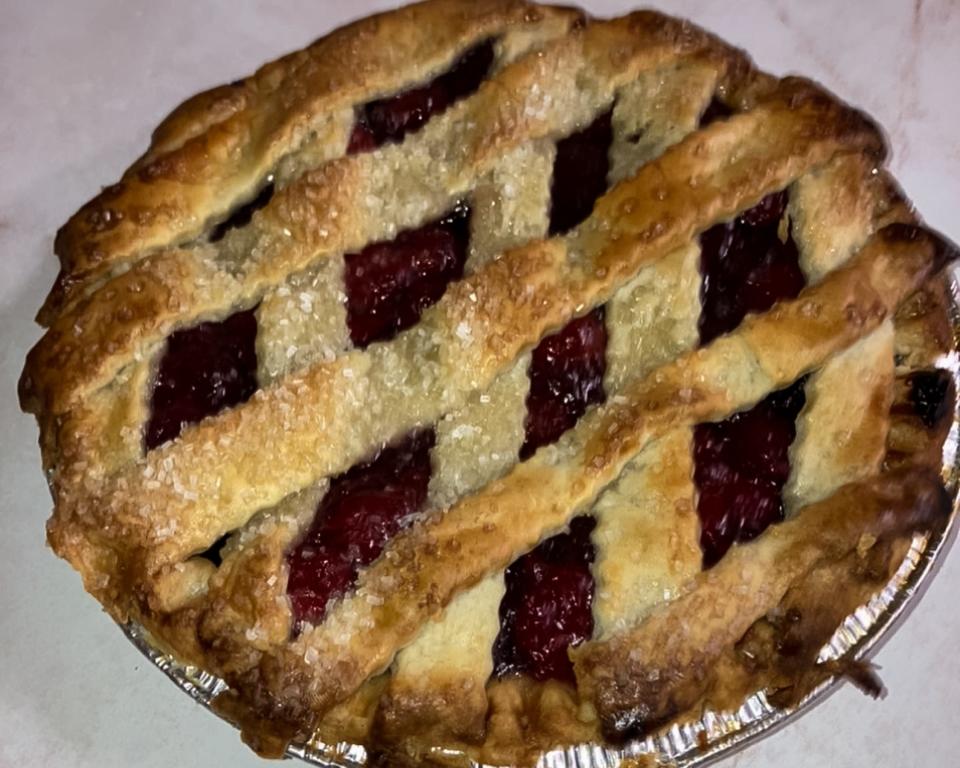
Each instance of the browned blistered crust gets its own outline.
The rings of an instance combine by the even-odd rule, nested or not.
[[[714,568],[701,574],[693,591],[657,611],[631,631],[605,643],[586,643],[573,651],[581,694],[594,701],[605,730],[611,735],[644,732],[668,722],[691,707],[703,697],[716,670],[716,663],[725,650],[740,641],[756,621],[775,610],[791,587],[821,563],[844,559],[867,537],[876,540],[943,525],[952,506],[936,472],[909,469],[844,487],[839,493],[802,511],[794,518],[771,529],[762,541],[737,548]]]
[[[855,675],[860,678],[861,671],[869,669],[866,662],[816,664],[820,651],[850,612],[849,607],[865,604],[887,584],[890,573],[902,563],[911,543],[909,538],[871,542],[862,538],[857,548],[844,558],[819,565],[788,591],[776,607],[754,623],[739,641],[718,659],[703,703],[717,711],[730,711],[737,708],[753,691],[765,690],[769,702],[782,707],[796,706],[819,683],[833,675]],[[694,718],[702,709],[702,704],[689,715]],[[827,593],[835,597],[827,602],[823,598]]]
[[[259,753],[278,756],[293,738],[364,742],[382,764],[532,764],[545,748],[645,731],[714,706],[730,706],[758,686],[792,703],[829,673],[871,678],[861,667],[816,667],[815,654],[838,621],[891,576],[911,532],[939,526],[949,508],[936,474],[955,396],[951,386],[937,423],[924,423],[910,407],[908,376],[932,368],[954,345],[942,268],[956,252],[920,223],[881,164],[885,151],[880,133],[869,120],[806,80],[773,78],[755,70],[746,56],[687,23],[649,12],[583,24],[579,12],[506,0],[433,0],[357,22],[265,67],[246,80],[201,94],[183,104],[156,130],[150,149],[122,178],[71,218],[56,240],[63,273],[40,314],[50,330],[30,353],[20,385],[22,405],[39,417],[43,458],[55,500],[48,540],[116,619],[141,621],[171,653],[223,676],[232,687],[217,703]],[[425,687],[396,684],[397,653],[417,642],[427,621],[443,621],[448,605],[594,505],[655,439],[724,417],[868,344],[893,356],[866,373],[871,388],[834,474],[812,468],[788,520],[702,574],[678,566],[670,599],[641,608],[573,651],[579,686],[515,678],[481,683],[440,658]],[[698,233],[789,185],[791,222],[809,287],[702,349],[667,343],[670,354],[631,378],[557,443],[408,528],[361,576],[357,591],[332,606],[325,622],[293,638],[284,555],[311,518],[329,479],[400,433],[455,415],[510,374],[539,339],[695,246]],[[427,221],[480,188],[496,203],[515,157],[535,158],[524,173],[549,167],[553,143],[611,106],[645,101],[629,89],[681,76],[700,89],[683,111],[660,117],[662,134],[626,171],[582,225],[566,236],[543,240],[543,216],[529,218],[522,238],[490,237],[508,250],[478,260],[417,325],[392,341],[283,369],[248,402],[186,429],[179,439],[143,455],[141,436],[153,367],[169,332],[276,298],[351,250]],[[495,70],[481,88],[400,144],[343,157],[356,105],[433,77],[478,41],[497,39]],[[212,244],[205,235],[271,175],[278,191],[251,222]],[[697,131],[697,106],[712,90],[736,115]],[[221,565],[193,556],[230,532]],[[675,476],[671,490],[688,505],[696,490]],[[817,423],[811,423],[799,449],[817,453]],[[837,391],[826,405],[824,414],[844,412],[844,391]],[[830,610],[815,609],[829,587]]]

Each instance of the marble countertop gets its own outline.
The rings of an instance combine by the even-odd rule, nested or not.
[[[51,506],[40,468],[34,421],[18,411],[15,390],[24,355],[40,333],[31,320],[56,272],[51,240],[58,226],[102,185],[112,182],[147,143],[149,131],[172,106],[194,91],[244,75],[265,60],[305,44],[343,21],[393,4],[387,0],[251,0],[242,4],[226,0],[48,0],[40,2],[5,1],[0,38],[0,326],[3,330],[0,411],[0,515],[0,768],[39,766],[73,768],[263,766],[240,742],[236,731],[189,700],[144,660],[82,589],[78,577],[44,548],[44,522]],[[960,241],[960,137],[960,4],[952,0],[809,0],[805,3],[765,0],[675,0],[660,7],[693,19],[751,52],[761,67],[776,73],[795,71],[812,76],[877,117],[889,132],[895,174],[930,224]],[[885,700],[873,703],[847,685],[784,730],[720,764],[750,768],[775,764],[783,768],[823,765],[854,768],[956,764],[960,741],[956,712],[960,709],[960,618],[955,595],[960,586],[960,552],[953,552],[906,623],[891,636],[875,658],[889,692]],[[582,0],[598,16],[627,11],[632,0]]]

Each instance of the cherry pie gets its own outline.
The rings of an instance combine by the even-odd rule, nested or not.
[[[372,761],[525,764],[556,745],[622,741],[713,708],[734,707],[756,689],[788,704],[836,673],[873,686],[870,670],[852,663],[816,664],[817,652],[846,614],[887,583],[915,533],[944,526],[951,507],[939,475],[941,449],[954,409],[953,379],[936,365],[954,346],[942,268],[957,252],[920,222],[885,169],[883,136],[870,120],[807,80],[763,75],[745,55],[686,22],[647,11],[608,21],[517,0],[431,0],[353,23],[237,82],[189,98],[158,127],[146,155],[69,220],[55,240],[62,271],[38,317],[47,330],[28,358],[21,382],[21,404],[39,420],[43,460],[55,502],[48,539],[118,622],[139,621],[170,653],[225,678],[230,687],[216,702],[258,752],[278,756],[292,739],[366,744]]]

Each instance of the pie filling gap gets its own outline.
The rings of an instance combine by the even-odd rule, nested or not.
[[[371,459],[358,464],[331,480],[329,488],[319,503],[312,522],[294,547],[289,550],[286,559],[289,570],[287,590],[294,618],[293,631],[297,635],[306,624],[321,624],[332,601],[340,598],[353,588],[360,570],[378,558],[388,541],[407,525],[425,505],[431,474],[431,451],[437,439],[432,428],[412,432],[381,450]]]
[[[418,131],[430,118],[443,112],[455,102],[475,92],[489,73],[494,60],[495,40],[487,39],[477,44],[462,55],[448,70],[424,85],[414,87],[393,95],[368,102],[358,108],[354,125],[348,142],[347,153],[354,154],[373,150],[387,143],[400,142],[406,135]]]
[[[557,141],[551,181],[549,222],[548,231],[550,236],[564,233],[574,228],[589,216],[597,199],[607,191],[608,186],[607,177],[610,169],[609,152],[613,139],[612,113],[613,105],[597,116],[588,126]]]
[[[697,510],[700,521],[700,539],[704,569],[714,566],[735,542],[744,542],[754,539],[771,525],[784,519],[782,490],[790,474],[789,449],[796,436],[796,419],[805,404],[805,378],[787,387],[772,393],[751,409],[736,413],[724,421],[698,424],[694,429],[694,480],[698,493]]]
[[[214,243],[221,241],[230,230],[243,227],[250,223],[255,213],[268,205],[276,190],[273,175],[269,175],[263,186],[259,190],[252,199],[234,209],[227,218],[215,225],[208,237],[209,242]]]
[[[914,371],[907,377],[910,405],[914,413],[928,429],[934,428],[948,413],[950,406],[950,400],[949,395],[952,378],[950,372],[942,369]],[[894,406],[895,410],[900,407]]]
[[[804,378],[787,387],[772,393],[755,406],[719,422],[697,424],[694,430],[694,480],[698,492],[697,509],[701,525],[700,542],[705,569],[715,565],[735,542],[756,539],[769,525],[784,520],[782,489],[790,474],[789,449],[796,435],[796,419],[805,404]],[[730,221],[717,224],[701,234],[701,313],[699,321],[700,340],[703,345],[736,328],[748,313],[768,311],[777,301],[796,297],[806,284],[788,217],[788,190],[772,193]]]
[[[595,586],[592,568],[595,552],[591,536],[596,520],[591,516],[580,516],[571,521],[566,531],[549,538],[511,564],[505,572],[505,593],[499,609],[500,627],[493,649],[495,678],[524,673],[538,680],[554,679],[573,683],[573,667],[566,650],[592,637],[593,626],[592,604]],[[573,427],[589,406],[605,401],[604,380],[608,336],[603,305],[579,318],[572,319],[562,330],[543,339],[532,353],[529,371],[530,386],[525,424],[525,440],[518,455],[522,462],[539,448],[554,442]]]
[[[418,322],[423,310],[440,300],[449,283],[462,278],[469,248],[471,208],[466,201],[461,200],[442,216],[417,228],[400,232],[393,240],[370,244],[360,251],[345,255],[344,279],[345,283],[347,319],[351,340],[356,347],[362,348],[374,342],[387,340]]]
[[[258,390],[256,343],[257,328],[256,307],[234,313],[222,321],[206,321],[171,334],[161,355],[150,398],[150,414],[144,430],[144,448],[149,451],[179,436],[185,426],[196,423],[227,408],[246,402]]]

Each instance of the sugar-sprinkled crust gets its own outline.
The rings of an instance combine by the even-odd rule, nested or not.
[[[499,37],[504,61],[566,30],[579,16],[578,12],[510,0],[431,1],[363,19],[323,37],[310,46],[261,67],[253,76],[198,94],[175,109],[155,130],[148,150],[120,180],[81,208],[58,233],[55,249],[64,272],[40,315],[46,323],[88,290],[86,285],[123,271],[151,252],[198,239],[237,205],[254,197],[269,175],[283,171],[303,153],[315,165],[342,155],[346,149],[354,106],[429,77],[448,66],[458,53],[486,38]]]
[[[684,21],[649,12],[596,22],[573,10],[508,0],[432,0],[356,22],[234,84],[202,93],[179,106],[156,130],[150,148],[121,179],[72,217],[56,239],[63,273],[40,314],[49,329],[28,357],[20,388],[23,407],[36,414],[55,507],[48,540],[118,621],[139,620],[172,654],[222,676],[231,687],[216,703],[260,753],[279,754],[291,739],[363,742],[374,761],[528,764],[550,747],[635,735],[737,700],[762,686],[794,702],[827,674],[857,674],[852,667],[816,665],[816,652],[841,618],[882,585],[899,563],[909,534],[941,526],[950,507],[937,474],[955,393],[933,368],[953,346],[942,269],[956,250],[921,224],[883,168],[884,140],[870,120],[808,81],[760,74],[743,54]],[[359,575],[356,587],[328,605],[324,621],[297,626],[287,592],[288,554],[304,536],[332,480],[405,434],[428,427],[435,431],[426,506]],[[726,418],[807,376],[783,498],[787,520],[702,570],[692,444],[695,425]],[[505,568],[583,513],[596,518],[592,636],[570,651],[577,683],[518,675],[491,679]],[[388,340],[355,346],[348,327],[344,256],[435,220],[464,203],[471,209],[464,272],[414,324]],[[703,346],[699,342],[702,234],[786,188],[790,196],[781,237],[794,240],[806,288]],[[178,438],[147,451],[143,441],[157,368],[172,333],[255,308],[257,391],[250,399],[186,427]],[[602,403],[592,406],[560,439],[521,462],[532,350],[547,336],[601,305],[607,338]],[[489,41],[494,61],[481,85],[401,140],[364,153],[347,150],[361,105],[422,84]],[[558,142],[609,113],[607,192],[580,225],[550,238],[552,176]],[[271,183],[272,194],[249,219],[213,235],[219,225]],[[916,408],[920,380],[940,401]],[[798,651],[788,658],[778,651],[786,637]],[[830,609],[817,611],[817,599],[829,588]]]

